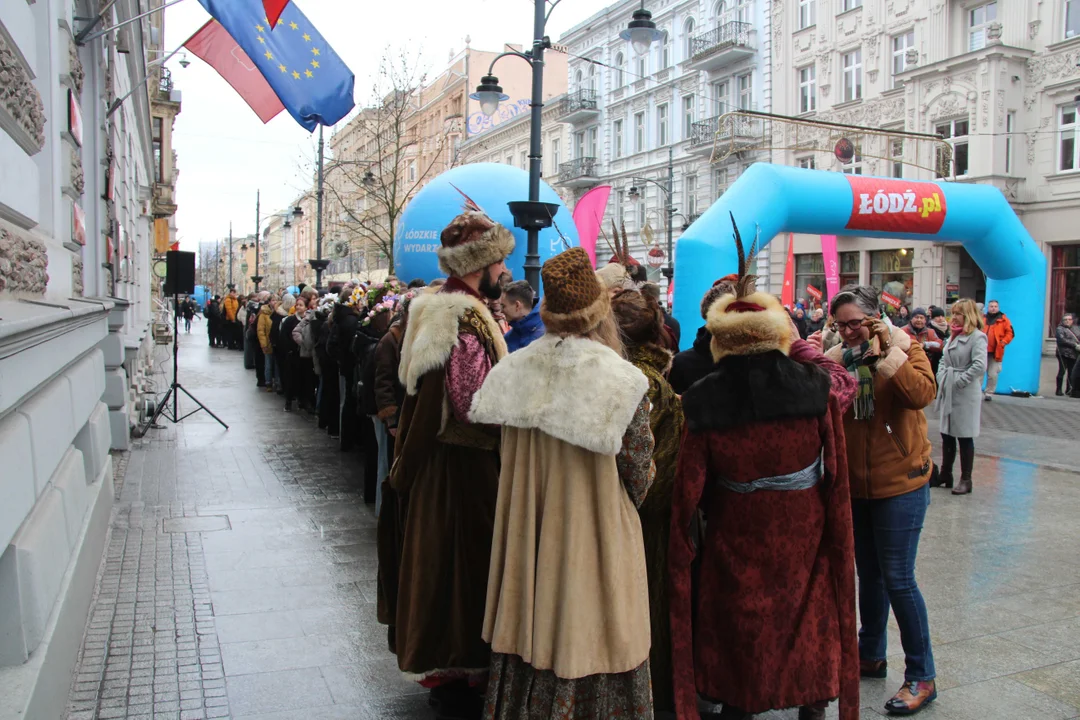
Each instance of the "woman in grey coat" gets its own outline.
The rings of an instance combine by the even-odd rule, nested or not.
[[[982,404],[981,385],[987,363],[987,338],[983,330],[983,320],[973,300],[963,299],[953,305],[949,339],[945,346],[937,374],[938,388],[937,404],[943,447],[943,456],[938,478],[931,481],[931,486],[951,487],[954,495],[969,494],[972,490],[972,473],[974,457],[974,439],[979,435]],[[954,489],[952,469],[957,453],[957,443],[960,451],[961,479]]]

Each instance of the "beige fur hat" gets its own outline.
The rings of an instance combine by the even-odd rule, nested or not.
[[[470,274],[503,260],[513,252],[515,244],[513,235],[507,228],[493,221],[481,212],[467,211],[453,219],[441,233],[441,246],[437,252],[440,269],[449,275],[460,277]]]

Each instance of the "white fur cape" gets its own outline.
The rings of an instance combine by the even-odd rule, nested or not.
[[[467,310],[473,309],[483,321],[494,340],[498,359],[506,355],[506,347],[501,330],[488,309],[482,302],[470,295],[458,292],[439,292],[417,296],[410,305],[408,325],[402,344],[399,379],[409,395],[416,395],[418,381],[424,374],[444,366],[459,338],[459,322]]]
[[[595,341],[580,338],[546,335],[523,349],[511,354],[493,368],[473,400],[470,416],[471,422],[540,430],[557,439],[599,454],[616,455],[621,449],[623,436],[648,388],[648,380],[640,371],[609,348]]]

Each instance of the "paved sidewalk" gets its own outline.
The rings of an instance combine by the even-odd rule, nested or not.
[[[232,427],[226,432],[204,413],[151,433],[117,464],[119,482],[110,538],[71,696],[69,718],[240,718],[317,720],[433,717],[421,688],[401,679],[375,616],[375,518],[360,496],[362,465],[358,454],[344,454],[302,413],[284,414],[281,397],[255,390],[253,373],[243,371],[241,353],[206,348],[205,335],[181,335],[180,381]],[[1074,441],[1049,438],[1037,427],[1036,434],[995,430],[979,441],[974,495],[962,498],[934,490],[919,558],[919,581],[927,598],[941,698],[919,717],[958,720],[1080,718],[1080,474],[990,455],[1021,454],[1038,462],[1043,447],[1064,464],[1080,465]],[[902,652],[894,623],[890,635],[890,678],[863,682],[863,718],[875,718],[902,681]],[[758,717],[793,720],[794,712],[780,712]]]

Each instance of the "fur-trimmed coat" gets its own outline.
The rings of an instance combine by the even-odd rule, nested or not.
[[[482,299],[453,277],[439,293],[417,296],[410,308],[410,318],[402,344],[398,376],[406,391],[395,444],[395,461],[388,480],[378,524],[379,582],[379,621],[392,626],[390,640],[401,670],[414,679],[434,684],[453,677],[483,671],[489,664],[490,648],[481,637],[499,470],[498,432],[472,424],[454,410],[451,395],[471,395],[467,388],[481,383],[487,370],[507,354],[503,337]]]
[[[502,425],[502,462],[483,631],[494,652],[519,656],[536,670],[551,670],[559,679],[572,680],[594,675],[624,673],[641,666],[650,656],[649,599],[641,525],[635,504],[644,497],[652,478],[652,444],[647,422],[647,381],[640,371],[603,344],[581,338],[563,338],[549,334],[511,355],[494,368],[473,401],[471,417],[478,422]]]

